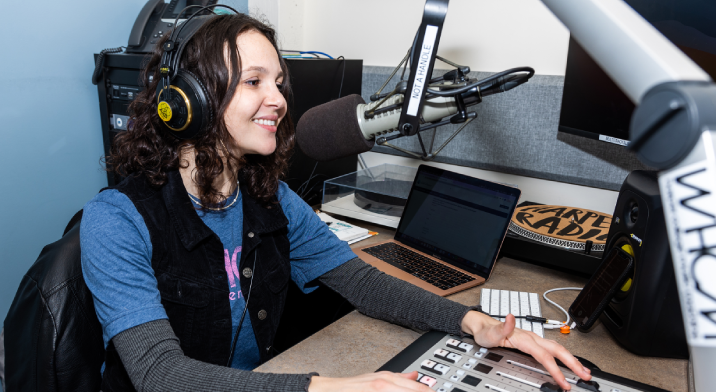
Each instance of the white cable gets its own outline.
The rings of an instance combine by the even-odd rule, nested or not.
[[[567,311],[555,302],[547,298],[547,294],[551,292],[557,291],[570,290],[574,290],[581,291],[582,289],[583,288],[571,287],[567,287],[563,288],[557,288],[549,290],[543,293],[543,297],[546,301],[560,309],[566,316],[566,322],[563,323],[563,325],[569,325],[570,319],[570,317]],[[553,326],[552,328],[548,328],[550,329],[554,328]]]

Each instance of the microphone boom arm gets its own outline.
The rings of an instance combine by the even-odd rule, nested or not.
[[[411,136],[417,133],[420,125],[420,114],[425,103],[425,95],[430,78],[432,74],[443,25],[447,12],[449,0],[426,0],[422,21],[415,38],[410,54],[410,74],[406,91],[408,94],[404,102],[399,121],[398,129],[401,134]]]
[[[450,141],[454,139],[478,115],[474,112],[468,112],[467,107],[481,103],[482,97],[507,91],[528,81],[535,73],[531,67],[518,67],[494,74],[482,80],[469,77],[470,67],[457,64],[438,55],[437,50],[449,0],[426,0],[422,22],[416,33],[412,46],[375,94],[370,95],[370,104],[358,104],[357,112],[358,126],[365,140],[374,141],[381,146],[389,147],[409,155],[426,161],[434,159]],[[421,132],[434,129],[447,124],[463,124],[454,131],[440,147],[433,150],[437,129],[433,133],[430,148],[426,149]],[[413,152],[389,143],[392,140],[417,134],[422,153]],[[433,77],[433,69],[436,58],[455,68],[440,76]],[[395,87],[389,92],[383,93],[383,89],[389,84],[402,66],[403,72]],[[408,79],[404,79],[409,64],[410,71]],[[355,144],[362,149],[363,142]]]
[[[434,131],[430,147],[430,151],[429,154],[426,150],[420,133],[444,125],[450,124],[452,121],[451,119],[432,124],[425,127],[421,127],[417,134],[423,153],[421,155],[388,143],[388,141],[400,138],[406,136],[401,134],[392,135],[387,137],[380,137],[375,141],[378,145],[392,148],[419,159],[426,161],[434,159],[446,145],[464,129],[471,121],[477,117],[476,112],[467,112],[467,118],[464,122],[438,149],[433,150],[433,146],[437,130]]]

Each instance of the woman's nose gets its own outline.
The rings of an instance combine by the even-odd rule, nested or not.
[[[271,86],[265,101],[268,106],[275,106],[279,108],[282,108],[286,106],[286,102],[284,97],[280,90],[279,90],[278,86]]]

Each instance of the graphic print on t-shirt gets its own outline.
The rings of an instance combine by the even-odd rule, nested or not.
[[[229,255],[229,250],[225,248],[225,268],[229,279],[230,289],[229,299],[232,301],[242,297],[241,289],[239,284],[240,278],[237,262],[238,256],[242,249],[242,245],[235,248],[231,257]]]

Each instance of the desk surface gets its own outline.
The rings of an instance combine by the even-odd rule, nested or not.
[[[256,369],[260,372],[283,373],[300,373],[319,372],[322,376],[344,377],[373,372],[418,338],[420,333],[410,329],[367,317],[354,311]],[[545,337],[557,341],[573,353],[592,362],[604,371],[675,392],[687,392],[687,360],[668,359],[637,356],[623,348],[617,343],[603,325],[599,323],[591,332],[585,334],[575,331],[565,335],[556,330],[545,330]],[[483,285],[451,295],[449,299],[467,305],[479,304],[480,289],[484,287],[541,293],[556,287],[583,287],[588,279],[503,257],[498,262],[488,282]],[[353,245],[352,247],[364,247],[393,237],[393,229],[378,227],[356,221],[359,225],[379,232],[379,235]],[[576,297],[577,291],[550,292],[549,298],[566,308]],[[563,319],[563,313],[541,298],[542,313],[546,318]]]

